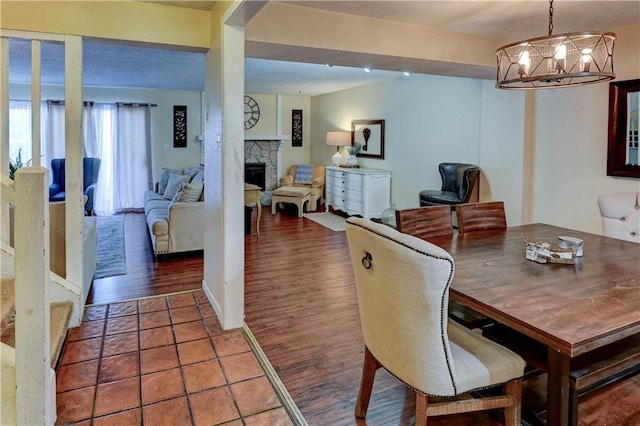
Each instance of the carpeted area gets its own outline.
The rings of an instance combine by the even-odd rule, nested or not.
[[[336,232],[345,230],[346,218],[329,212],[323,212],[321,213],[308,213],[304,214],[304,217],[317,223]]]
[[[116,215],[114,216],[97,216],[97,261],[94,279],[102,278],[119,275],[127,274],[126,265],[124,231],[124,215]]]

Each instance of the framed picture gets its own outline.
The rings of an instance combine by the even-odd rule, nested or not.
[[[293,109],[292,112],[292,147],[301,147],[303,140],[303,125],[302,121],[303,115],[303,110],[299,109]]]
[[[174,148],[187,148],[187,105],[173,105],[173,124]]]
[[[352,145],[356,143],[362,144],[362,148],[356,156],[361,157],[380,159],[384,159],[384,135],[385,131],[384,124],[385,120],[352,120]]]

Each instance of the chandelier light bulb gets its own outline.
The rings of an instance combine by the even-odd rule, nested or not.
[[[526,77],[529,73],[531,62],[530,55],[528,50],[524,50],[520,53],[518,61],[520,67],[518,72],[521,78]]]
[[[567,52],[567,48],[565,44],[561,44],[555,48],[554,58],[555,60],[555,68],[558,74],[565,72],[565,68]]]
[[[593,49],[589,48],[586,48],[581,50],[580,67],[581,71],[584,72],[588,72],[590,71],[590,67],[592,60],[592,55]]]
[[[554,59],[558,60],[562,60],[566,59],[567,49],[567,48],[565,44],[561,44],[555,48]]]

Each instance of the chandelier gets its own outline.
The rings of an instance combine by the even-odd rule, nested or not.
[[[549,0],[549,35],[506,45],[496,50],[497,60],[497,79],[496,88],[509,89],[536,89],[572,86],[606,81],[615,78],[613,70],[613,52],[616,35],[610,32],[584,32],[553,35],[553,0]]]

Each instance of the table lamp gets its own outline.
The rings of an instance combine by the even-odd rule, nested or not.
[[[351,145],[351,132],[347,131],[330,131],[326,133],[326,144],[330,146],[337,146],[337,151],[332,157],[332,162],[334,166],[338,166],[346,161],[346,159],[340,152],[340,146],[347,146]]]

